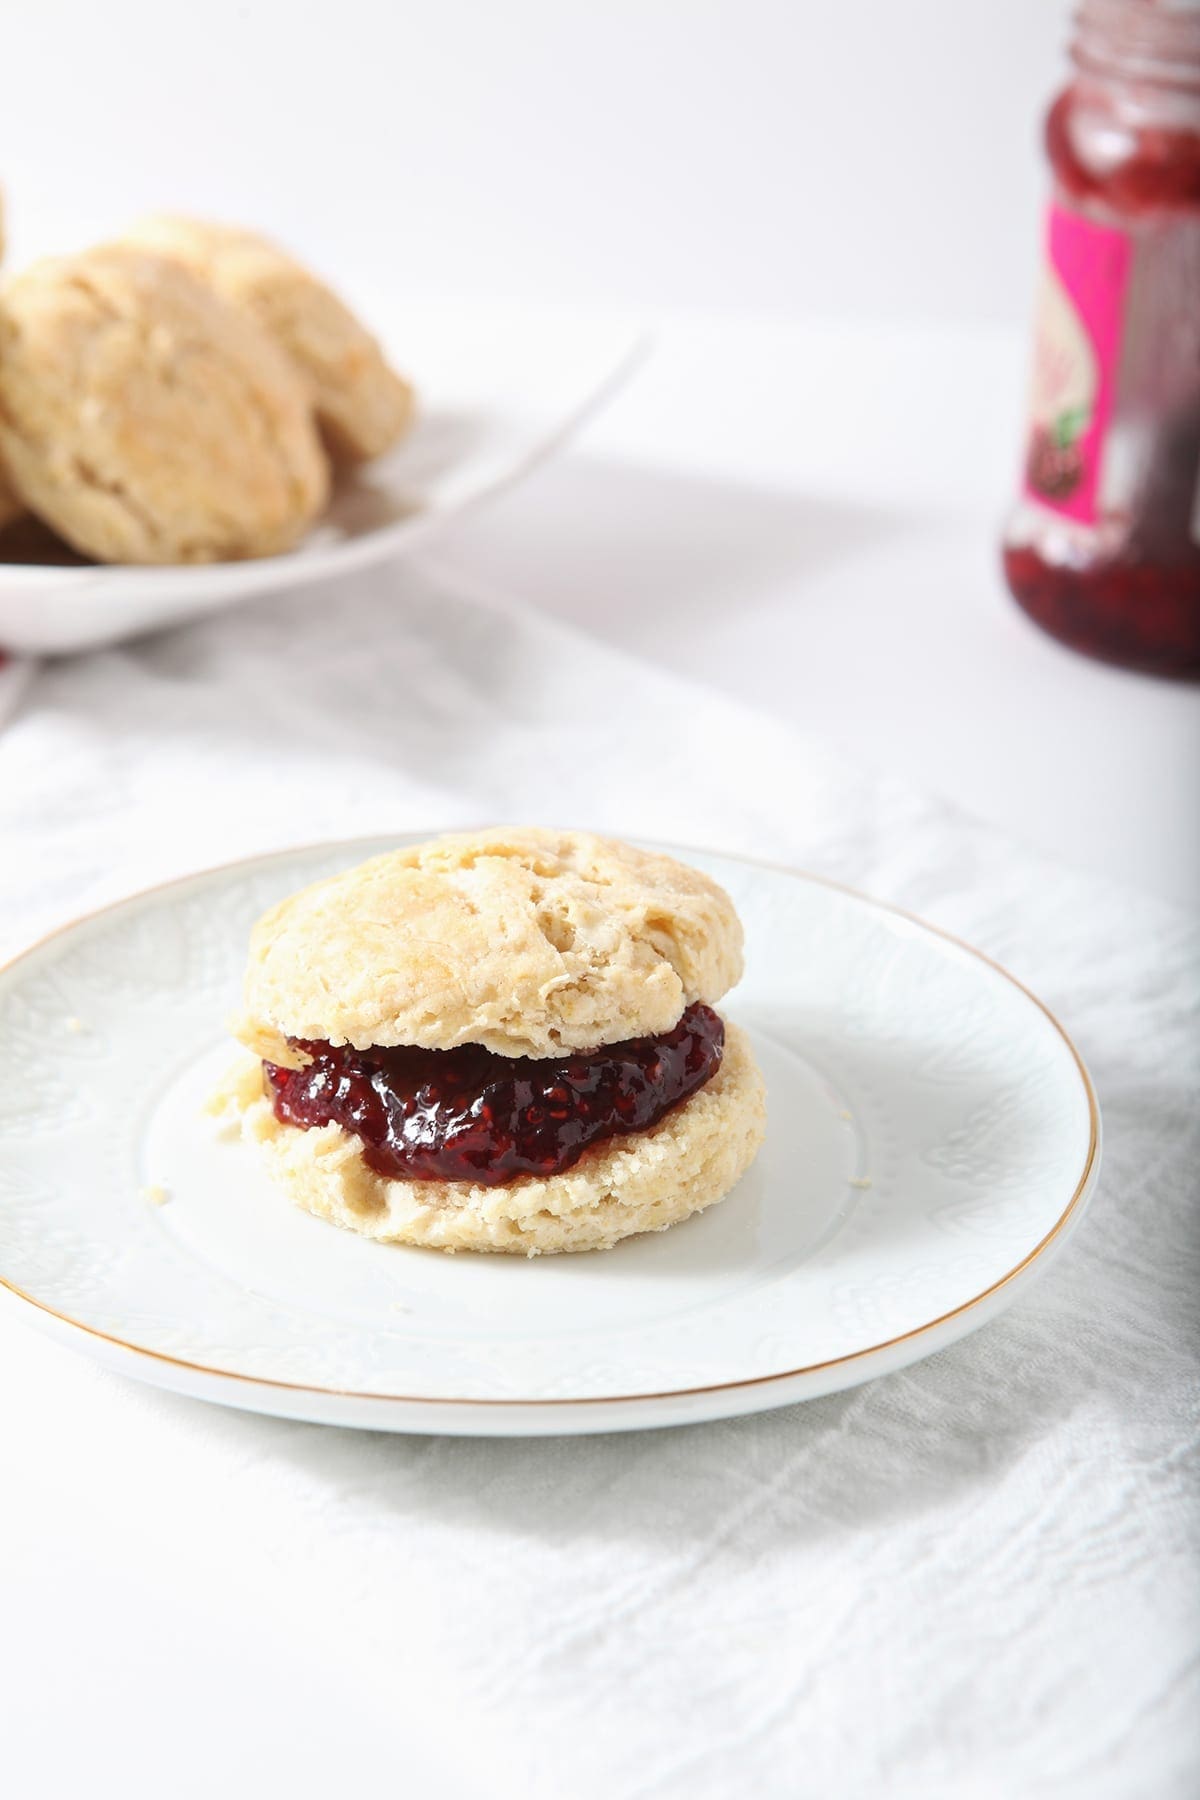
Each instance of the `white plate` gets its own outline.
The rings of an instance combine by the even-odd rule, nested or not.
[[[774,1407],[862,1382],[938,1350],[997,1315],[1042,1270],[1079,1219],[1099,1168],[1099,1120],[1090,1081],[1066,1034],[1036,999],[987,959],[909,917],[813,877],[699,852],[684,853],[729,888],[747,927],[748,973],[727,1010],[750,1030],[769,1083],[770,1131],[757,1164],[726,1201],[667,1233],[629,1241],[608,1253],[531,1260],[436,1253],[368,1243],[298,1211],[264,1179],[252,1150],[215,1128],[200,1107],[230,1051],[221,1026],[237,995],[248,927],[266,906],[289,891],[388,846],[374,841],[285,852],[171,883],[75,923],[25,954],[0,975],[0,1276],[33,1321],[119,1370],[181,1392],[269,1413],[378,1429],[489,1434],[582,1432],[670,1424]]]
[[[293,553],[260,560],[174,568],[45,566],[0,561],[0,648],[31,654],[62,654],[108,644],[140,632],[163,628],[257,594],[348,572],[406,550],[447,520],[525,475],[614,393],[648,347],[646,335],[612,319],[524,310],[440,309],[403,312],[388,334],[397,364],[412,375],[420,396],[419,423],[397,450],[340,481],[328,513]]]

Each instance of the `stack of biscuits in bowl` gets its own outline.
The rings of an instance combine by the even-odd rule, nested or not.
[[[140,564],[204,563],[274,555],[293,548],[322,514],[335,470],[381,455],[406,434],[415,413],[412,387],[388,362],[377,340],[327,285],[268,240],[244,230],[166,215],[145,220],[112,241],[73,255],[44,259],[0,284],[0,527],[30,512],[76,552],[100,562]]]

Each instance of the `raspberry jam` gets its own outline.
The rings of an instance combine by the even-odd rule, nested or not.
[[[263,1063],[277,1119],[304,1129],[335,1123],[361,1137],[366,1162],[383,1177],[500,1185],[520,1175],[552,1176],[571,1168],[592,1144],[649,1128],[717,1073],[723,1055],[724,1025],[711,1007],[690,1005],[672,1032],[551,1059],[511,1058],[472,1044],[445,1052],[407,1047],[361,1051],[317,1041],[295,1041],[312,1060],[299,1071]]]
[[[1077,14],[1072,54],[1076,73],[1048,112],[1045,141],[1053,178],[1022,495],[1006,533],[1003,556],[1007,584],[1024,611],[1058,639],[1099,658],[1162,673],[1200,674],[1200,9],[1171,0],[1084,0]]]

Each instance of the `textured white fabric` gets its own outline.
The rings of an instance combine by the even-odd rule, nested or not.
[[[1200,1790],[1196,1299],[1200,947],[1190,920],[1045,862],[884,776],[859,773],[788,730],[533,616],[452,596],[422,574],[396,570],[256,606],[157,640],[41,670],[0,740],[1,948],[10,951],[67,916],[161,877],[279,844],[368,831],[521,819],[577,823],[802,862],[922,911],[998,956],[1057,1009],[1092,1066],[1106,1119],[1105,1173],[1089,1219],[1042,1284],[995,1325],[926,1363],[846,1395],[740,1421],[618,1437],[511,1442],[378,1437],[255,1418],[138,1388],[26,1332],[13,1304],[0,1309],[0,1731],[13,1795],[392,1794],[534,1800],[869,1796],[1184,1798]]]

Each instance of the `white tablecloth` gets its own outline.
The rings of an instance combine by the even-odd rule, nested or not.
[[[785,728],[520,610],[454,597],[426,573],[397,569],[257,605],[154,641],[40,670],[0,739],[1,949],[9,952],[67,916],[161,877],[279,844],[370,831],[508,820],[570,822],[788,859],[829,872],[925,913],[1001,958],[1059,1012],[1092,1066],[1106,1121],[1105,1173],[1088,1221],[1040,1286],[1000,1321],[939,1357],[857,1391],[771,1414],[670,1432],[521,1443],[373,1436],[262,1419],[165,1395],[112,1376],[26,1330],[15,1302],[0,1309],[0,1754],[13,1799],[387,1792],[450,1800],[898,1796],[1191,1797],[1199,1787],[1196,1299],[1200,944],[1188,918],[1046,862],[883,776],[861,773]]]

